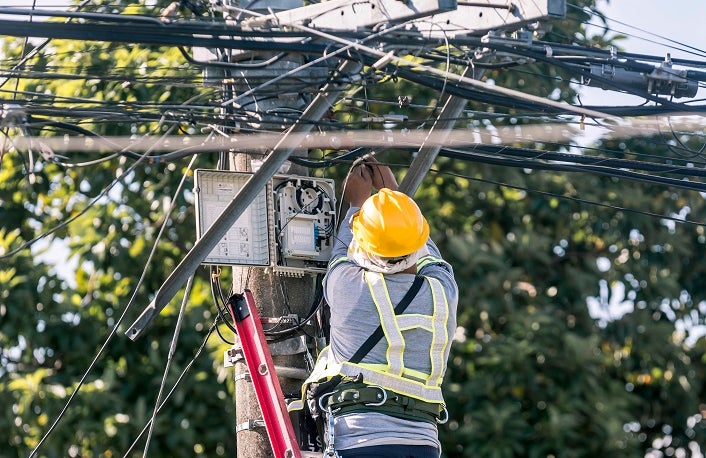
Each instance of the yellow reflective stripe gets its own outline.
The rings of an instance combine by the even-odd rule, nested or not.
[[[405,368],[402,375],[403,378],[406,378],[410,377],[415,379],[421,383],[426,383],[427,377],[428,379],[428,374],[422,371]],[[383,364],[363,363],[359,363],[358,366],[363,367],[370,370],[382,373],[385,373],[387,365]]]
[[[420,269],[424,267],[429,264],[436,263],[442,263],[446,264],[446,263],[442,258],[436,257],[429,255],[427,255],[417,260],[417,269]]]
[[[432,340],[429,353],[431,371],[425,375],[425,380],[432,385],[440,385],[443,376],[445,365],[443,358],[448,342],[447,322],[449,314],[447,301],[440,280],[428,277],[424,277],[429,284],[433,300],[433,308],[432,315],[410,314],[395,315],[394,309],[382,274],[370,272],[366,272],[365,277],[374,302],[377,308],[384,334],[388,342],[386,357],[388,364],[388,372],[394,376],[401,376],[405,373],[404,358],[405,341],[401,331],[419,328],[424,329],[432,333]]]
[[[400,394],[412,397],[423,401],[443,403],[443,395],[439,386],[433,386],[406,378],[376,371],[360,365],[356,365],[349,363],[343,363],[340,370],[341,374],[347,376],[354,377],[361,373],[366,384],[376,384]]]
[[[437,385],[441,384],[445,364],[443,360],[449,340],[447,325],[449,316],[448,304],[442,284],[437,278],[425,277],[430,285],[434,305],[433,309],[432,322],[434,329],[432,333],[432,342],[430,348],[430,353],[431,369],[428,380],[430,384]],[[441,358],[434,358],[434,355],[439,355]]]
[[[403,354],[404,356],[405,343],[401,331],[398,327],[393,305],[382,274],[366,271],[365,276],[372,298],[376,305],[380,319],[384,335],[388,343],[388,347],[386,353],[386,358],[388,365],[388,372],[395,375],[401,375],[404,369]]]
[[[397,317],[397,324],[400,330],[404,331],[412,329],[419,328],[423,329],[429,332],[433,332],[433,326],[432,317],[427,315],[417,314],[404,314]]]
[[[350,259],[346,256],[342,256],[330,261],[328,268],[330,269],[336,265],[342,262],[348,261]]]

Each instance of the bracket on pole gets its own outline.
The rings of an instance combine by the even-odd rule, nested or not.
[[[236,433],[241,431],[248,430],[252,430],[257,428],[261,428],[266,426],[264,420],[258,420],[249,420],[240,424],[236,424]]]

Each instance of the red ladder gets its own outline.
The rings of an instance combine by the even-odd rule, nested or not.
[[[271,355],[264,334],[260,317],[255,306],[253,295],[248,289],[242,294],[235,294],[229,299],[228,304],[241,344],[243,354],[256,392],[256,396],[260,407],[268,436],[275,458],[298,458],[302,457],[290,418],[285,405],[281,388],[277,379]]]

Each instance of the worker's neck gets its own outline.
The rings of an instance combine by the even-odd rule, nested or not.
[[[417,273],[417,266],[415,265],[413,265],[409,267],[401,272],[402,273],[407,273],[416,275]]]

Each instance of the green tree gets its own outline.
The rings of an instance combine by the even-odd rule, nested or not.
[[[703,324],[706,287],[702,282],[705,236],[703,226],[675,222],[626,209],[703,220],[704,204],[698,193],[598,175],[513,168],[441,158],[417,195],[442,250],[453,264],[461,291],[458,335],[452,351],[446,388],[450,419],[440,434],[447,456],[536,457],[644,456],[652,448],[689,450],[690,444],[706,444],[705,339],[688,344],[674,324]],[[186,159],[170,162],[140,161],[139,153],[127,151],[86,167],[62,166],[95,160],[95,155],[78,152],[52,162],[41,159],[41,149],[12,151],[0,157],[0,317],[0,344],[3,348],[0,381],[0,432],[8,441],[2,456],[26,456],[49,428],[128,304],[124,323],[131,323],[193,243],[193,194],[188,190],[175,193],[187,166]],[[220,113],[212,102],[224,95],[200,84],[201,70],[186,61],[178,49],[54,40],[23,67],[48,77],[23,78],[17,84],[31,118],[6,128],[11,137],[196,134]],[[130,342],[120,328],[57,428],[40,450],[40,456],[122,456],[149,419],[164,368],[180,295],[139,341]],[[221,369],[223,344],[214,337],[158,418],[150,456],[233,456],[232,389]],[[403,127],[429,126],[445,96],[389,75],[365,83],[366,100],[393,100],[388,104],[348,100],[331,111],[333,126],[360,126],[367,115],[394,113],[409,116]],[[205,271],[199,270],[168,384],[172,386],[201,344],[216,316]],[[490,69],[486,75],[498,84],[561,100],[575,98],[569,72],[536,62],[514,69]],[[611,36],[587,36],[582,25],[590,16],[572,8],[568,20],[556,22],[545,40],[605,47]],[[39,248],[19,250],[22,244],[52,228],[59,228],[47,239],[67,245],[78,268],[67,277],[67,267],[38,261]],[[617,157],[637,159],[668,153],[675,140],[659,138],[597,144]],[[154,15],[164,3],[152,9],[99,0],[87,7],[92,11]],[[28,49],[9,39],[2,44],[6,65],[18,64]],[[609,313],[617,305],[633,306],[632,312],[601,319],[589,313],[587,303]],[[459,121],[459,127],[478,128],[503,121],[476,118]],[[379,156],[394,163],[409,163],[408,155],[399,152]],[[490,107],[496,115],[518,116],[521,110]],[[344,175],[348,165],[324,169],[327,175]],[[163,223],[167,227],[151,259],[149,255]],[[215,157],[203,156],[199,167],[214,167]],[[397,95],[413,94],[412,104],[397,103]],[[472,112],[490,111],[487,105],[471,104]],[[140,288],[136,285],[146,265],[147,274]],[[545,144],[542,148],[561,150],[563,145]],[[103,195],[102,191],[119,178],[120,182]],[[535,122],[517,117],[516,124]],[[592,0],[576,4],[592,8]]]
[[[56,418],[118,320],[125,313],[124,321],[60,422],[39,451],[39,456],[123,456],[151,417],[179,307],[169,306],[143,339],[133,343],[122,336],[125,328],[149,302],[152,295],[194,242],[193,207],[188,190],[175,194],[187,160],[158,164],[145,162],[133,168],[140,158],[135,154],[109,155],[85,168],[77,165],[97,157],[79,152],[53,162],[39,160],[30,171],[36,151],[18,151],[2,155],[0,193],[0,231],[2,292],[0,303],[0,344],[3,348],[0,387],[3,409],[0,431],[7,442],[1,456],[27,456]],[[192,123],[172,120],[185,100],[212,95],[209,89],[184,82],[200,81],[200,70],[187,63],[177,49],[106,44],[87,41],[52,40],[26,66],[39,73],[61,75],[57,78],[20,79],[18,90],[27,97],[23,106],[49,104],[56,113],[44,115],[33,112],[23,125],[8,127],[8,134],[34,138],[59,135],[148,135],[195,133]],[[198,359],[158,417],[151,446],[161,456],[221,456],[234,454],[232,388],[219,374],[224,346],[213,335],[204,354]],[[205,271],[199,271],[167,384],[168,390],[197,351],[215,318]],[[34,260],[49,248],[25,250],[6,256],[25,242],[52,229],[58,229],[46,239],[69,248],[69,258],[50,265]],[[109,2],[92,2],[91,11],[153,14],[155,10]],[[10,39],[2,43],[7,63],[16,64],[29,49]],[[139,116],[155,103],[172,103],[173,109],[154,116]],[[125,116],[114,118],[99,113],[118,106],[125,107]],[[163,224],[167,227],[151,259],[151,249]],[[197,164],[211,168],[214,159],[206,156]],[[141,456],[145,435],[135,449],[135,456]],[[137,287],[144,268],[145,280]]]

